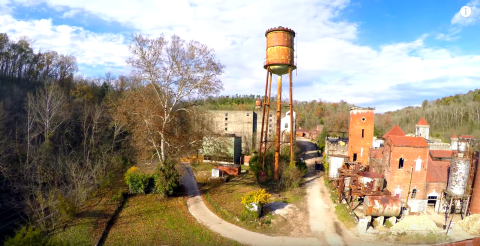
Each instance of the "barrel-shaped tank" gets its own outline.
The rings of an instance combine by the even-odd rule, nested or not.
[[[262,105],[262,103],[260,99],[257,99],[255,103],[256,108],[257,107],[261,107]]]
[[[470,205],[470,213],[473,214],[480,214],[480,166],[479,159],[480,155],[478,151],[476,151],[474,156],[474,160],[473,162],[476,167],[476,170],[473,185],[473,190]]]
[[[453,157],[451,162],[448,181],[447,190],[451,193],[458,196],[464,195],[466,189],[469,176],[470,168],[470,158],[457,157]]]
[[[344,158],[343,157],[339,157],[331,156],[330,158],[329,169],[329,173],[328,175],[330,179],[338,178],[339,176],[338,169],[342,167],[344,162]]]
[[[401,209],[401,202],[400,198],[395,197],[391,196],[365,196],[363,204],[363,212],[365,216],[373,216],[396,217],[400,215]]]
[[[294,42],[295,32],[292,30],[287,28],[281,27],[274,28],[267,30],[265,35],[267,39],[266,61],[263,68],[269,67],[271,72],[275,74],[280,75],[288,73],[288,69],[291,68],[292,70],[296,68],[294,60]]]
[[[359,172],[358,175],[358,183],[359,187],[361,190],[372,191],[382,191],[384,186],[384,175],[378,173],[370,172]]]

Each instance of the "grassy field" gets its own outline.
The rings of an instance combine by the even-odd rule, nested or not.
[[[239,243],[223,237],[211,231],[207,228],[196,221],[188,211],[185,199],[180,197],[172,198],[162,198],[157,195],[143,195],[131,197],[126,203],[115,224],[110,231],[106,241],[105,245],[242,245]]]
[[[402,233],[398,234],[388,233],[380,234],[377,236],[377,240],[383,242],[397,244],[414,244],[431,245],[440,243],[450,241],[450,237],[446,235],[442,234],[435,233],[423,234],[415,234],[417,233],[412,234]]]
[[[250,173],[240,175],[231,179],[227,182],[212,182],[207,180],[211,175],[212,164],[197,164],[192,167],[204,200],[209,209],[223,219],[231,223],[249,230],[269,235],[279,235],[283,233],[291,231],[292,224],[283,217],[279,215],[273,215],[264,210],[265,215],[256,221],[249,220],[241,221],[241,216],[244,206],[241,202],[241,198],[248,192],[260,189],[264,189],[272,195],[271,202],[278,201],[295,204],[306,201],[305,197],[306,193],[304,188],[298,188],[292,191],[279,191],[274,184],[261,185],[257,183],[254,176]]]
[[[95,245],[100,238],[107,223],[117,208],[120,202],[120,196],[123,191],[127,191],[127,187],[123,180],[119,172],[110,178],[111,181],[92,195],[92,198],[87,201],[81,209],[81,211],[73,220],[52,233],[52,241],[74,246],[77,245]]]

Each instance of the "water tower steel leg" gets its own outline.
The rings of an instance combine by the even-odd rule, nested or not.
[[[293,133],[294,129],[293,122],[293,110],[292,85],[292,71],[290,67],[289,69],[289,83],[290,109],[290,165],[293,165],[294,161],[293,148]]]
[[[269,72],[269,67],[267,67],[267,71],[266,82],[265,90],[264,103],[262,109],[263,107],[262,125],[261,129],[261,133],[259,147],[259,156],[258,160],[260,161],[260,157],[262,156],[262,145],[264,140],[263,139],[263,133],[265,121],[265,103],[267,99],[266,97],[267,97],[268,80],[268,76],[270,71]],[[264,165],[262,162],[262,170]]]
[[[268,100],[266,104],[265,104],[267,107],[267,111],[266,113],[267,117],[267,121],[265,127],[265,135],[268,141],[268,138],[269,117],[270,105],[271,92],[272,80],[272,74],[271,72],[269,77],[268,96]],[[263,153],[264,153],[263,157],[262,168],[265,161],[265,157],[267,149],[267,146],[268,142],[264,144],[264,149]]]
[[[276,182],[278,179],[279,157],[280,159],[280,144],[281,134],[280,130],[281,120],[281,102],[282,82],[282,76],[278,74],[277,91],[277,116],[276,133],[275,154],[274,178]]]

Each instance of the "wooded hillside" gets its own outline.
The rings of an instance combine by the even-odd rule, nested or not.
[[[422,107],[409,107],[391,112],[387,112],[383,114],[375,113],[375,135],[380,138],[397,123],[406,133],[414,133],[414,129],[417,122],[423,117],[429,123],[431,136],[443,139],[445,141],[449,142],[454,132],[458,135],[471,135],[480,136],[480,89],[466,93],[442,98],[432,101],[424,101]],[[349,111],[353,105],[342,100],[339,102],[329,102],[313,100],[308,102],[304,101],[294,101],[294,111],[297,112],[297,125],[305,130],[314,129],[317,124],[323,124],[330,135],[341,135],[341,132],[348,132]],[[239,110],[254,110],[255,100],[262,97],[258,95],[237,95],[235,96],[228,96],[212,97],[200,103],[205,105],[210,109]],[[272,108],[276,108],[275,103],[272,103]],[[272,97],[271,101],[275,102],[276,98]],[[282,104],[289,104],[285,100]]]

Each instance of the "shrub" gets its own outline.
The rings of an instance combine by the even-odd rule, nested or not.
[[[32,226],[25,226],[17,230],[14,237],[9,237],[5,240],[4,245],[7,246],[49,246],[64,245],[57,243],[53,243],[41,230],[33,228]]]
[[[248,193],[242,197],[242,204],[247,205],[251,204],[252,203],[258,203],[261,205],[268,203],[269,199],[270,199],[271,195],[264,190],[266,189],[259,189],[261,190],[253,191],[252,191]]]
[[[180,173],[177,168],[177,162],[172,160],[168,160],[163,163],[163,165],[159,165],[155,174],[153,177],[154,179],[154,192],[160,194],[167,195],[172,195],[175,190],[180,184]]]
[[[145,174],[139,172],[137,167],[132,167],[126,172],[125,177],[126,182],[129,187],[129,190],[131,194],[145,194],[150,181],[151,175]]]
[[[298,187],[300,183],[305,172],[294,166],[290,165],[283,171],[279,185],[281,189],[282,188],[283,188],[287,190],[294,189]]]

